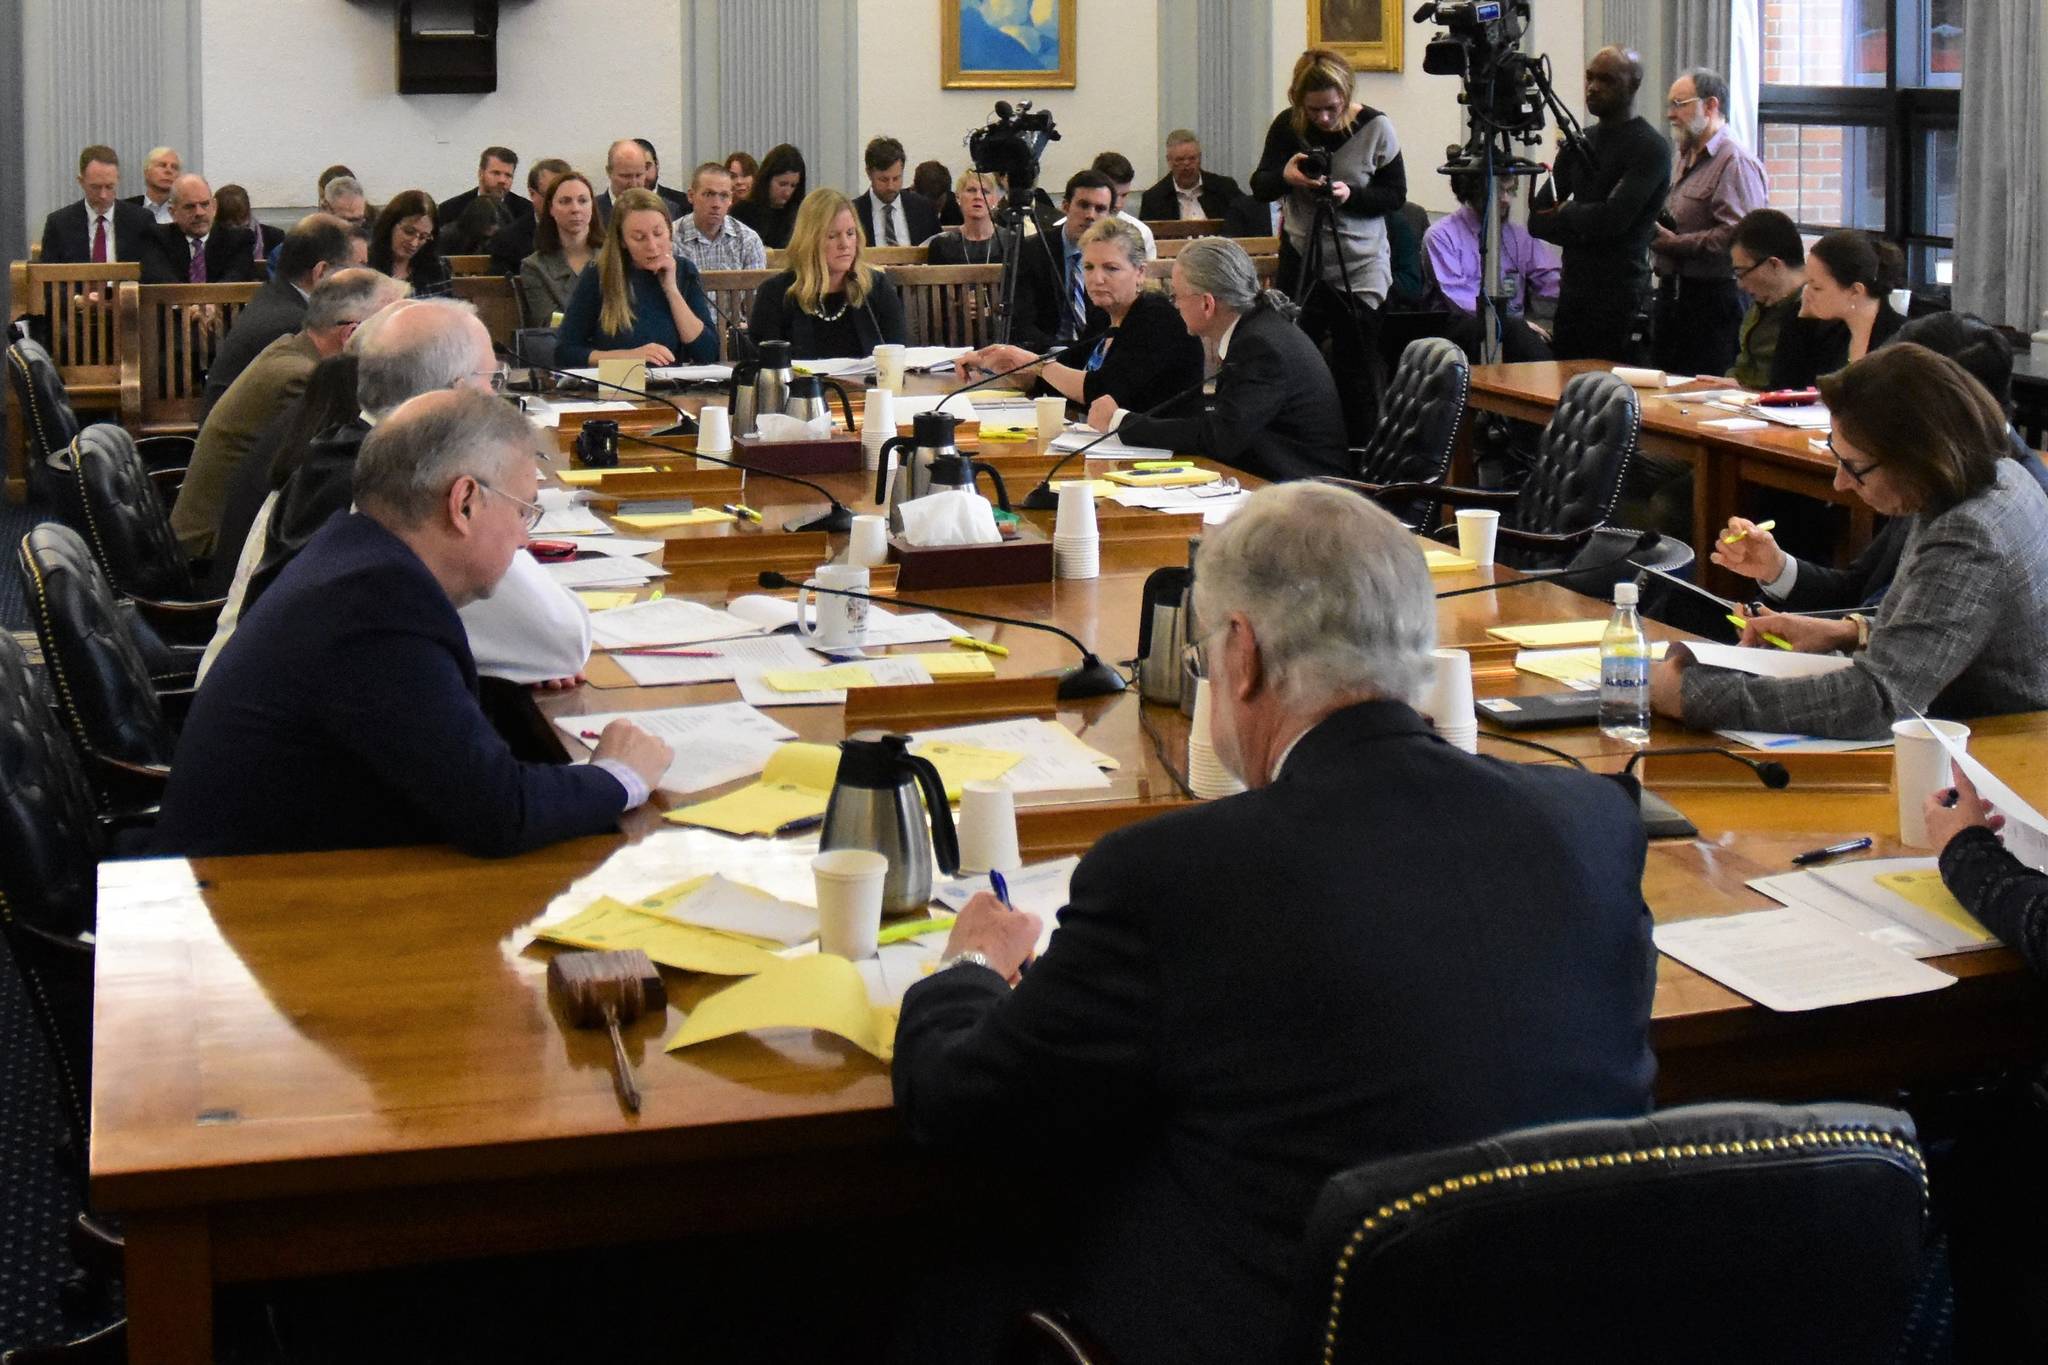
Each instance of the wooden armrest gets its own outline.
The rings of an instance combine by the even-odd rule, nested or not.
[[[1426,486],[1432,495],[1449,505],[1480,508],[1492,507],[1505,510],[1513,508],[1519,500],[1520,494],[1514,491],[1467,488],[1450,485],[1431,484]]]
[[[1526,531],[1503,527],[1497,533],[1504,540],[1536,548],[1560,549],[1581,546],[1590,540],[1599,527],[1590,527],[1568,533],[1543,533]]]
[[[135,437],[136,451],[152,471],[174,465],[181,466],[188,465],[196,446],[196,436],[160,434]]]
[[[204,646],[211,638],[227,599],[221,598],[198,601],[162,601],[135,596],[130,599],[148,625],[159,633],[167,644]]]
[[[155,695],[167,721],[174,730],[179,729],[189,713],[196,697],[197,689],[189,677],[182,680],[185,685],[155,688]]]
[[[1064,1312],[1033,1309],[1026,1312],[1018,1322],[1000,1358],[1003,1365],[1115,1365],[1112,1357],[1100,1347]]]
[[[89,757],[101,776],[109,811],[124,816],[152,815],[161,804],[170,773],[168,766],[156,764],[135,764],[103,754],[93,753]]]

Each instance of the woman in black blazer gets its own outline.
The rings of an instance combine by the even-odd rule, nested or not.
[[[1200,340],[1190,333],[1165,293],[1145,287],[1145,241],[1136,228],[1115,215],[1094,224],[1081,239],[1084,282],[1090,302],[1086,336],[1100,339],[1081,341],[1044,360],[1039,375],[1045,387],[1087,408],[1104,395],[1114,399],[1117,407],[1142,412],[1202,382],[1205,356]],[[992,345],[963,358],[960,365],[993,373],[1029,364],[1033,353],[1018,346]]]
[[[1820,322],[1822,326],[1797,333],[1789,345],[1782,339],[1773,359],[1768,383],[1774,388],[1811,387],[1821,375],[1832,373],[1888,343],[1906,320],[1890,306],[1889,294],[1904,278],[1903,256],[1896,246],[1870,232],[1841,228],[1823,236],[1808,249],[1800,317]]]
[[[749,329],[752,341],[785,340],[792,343],[792,359],[867,357],[879,343],[905,343],[908,329],[900,298],[885,273],[862,262],[862,234],[850,202],[837,190],[823,189],[809,193],[795,221],[788,250],[791,268],[765,281],[757,292]]]
[[[451,293],[451,271],[434,246],[438,208],[432,197],[420,190],[407,190],[394,197],[378,215],[372,234],[367,264],[396,279],[412,284],[414,298]]]
[[[778,144],[761,162],[748,194],[732,207],[731,216],[756,232],[770,251],[789,247],[795,220],[807,195],[807,168],[801,151],[791,144]]]

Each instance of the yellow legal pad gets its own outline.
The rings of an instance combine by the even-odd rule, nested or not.
[[[1134,470],[1120,470],[1103,476],[1108,482],[1133,487],[1168,487],[1201,485],[1220,481],[1221,476],[1213,470],[1189,469],[1176,471],[1143,472]]]
[[[803,692],[820,690],[861,688],[879,685],[868,668],[859,664],[844,664],[815,669],[766,671],[760,676],[767,686],[781,692]],[[978,653],[920,653],[904,657],[915,657],[933,678],[993,677],[996,671],[992,659]]]
[[[1599,644],[1607,624],[1605,620],[1581,620],[1555,623],[1488,628],[1487,634],[1494,638],[1514,643],[1524,648],[1537,649],[1560,648]]]
[[[558,471],[557,477],[561,483],[572,486],[598,486],[607,477],[644,475],[660,472],[651,466],[641,467],[627,467],[604,470],[594,469],[573,469]]]
[[[638,599],[638,594],[631,591],[599,590],[577,590],[576,595],[588,609],[594,612],[609,610],[632,604]]]
[[[657,914],[644,912],[609,897],[599,899],[579,914],[538,929],[536,939],[574,947],[605,950],[639,948],[658,964],[683,970],[730,976],[752,975],[783,960],[754,942],[718,931],[680,923]]]
[[[1961,929],[1980,942],[1990,941],[1994,936],[1956,900],[1943,881],[1938,869],[1930,869],[1894,872],[1880,875],[1874,879],[1877,885],[1893,892],[1920,909],[1936,916]]]
[[[1428,571],[1433,574],[1466,572],[1475,569],[1477,565],[1476,561],[1445,550],[1425,550],[1425,558]]]
[[[719,797],[672,810],[664,818],[673,823],[711,828],[736,836],[771,835],[790,822],[823,816],[837,772],[839,751],[836,745],[791,741],[780,745],[765,766],[760,780]],[[937,768],[950,800],[959,801],[965,782],[996,780],[1022,761],[1022,754],[948,742],[915,743],[910,751],[931,760]]]
[[[698,508],[686,513],[624,514],[612,516],[611,520],[617,526],[635,530],[650,531],[692,525],[734,521],[735,517],[731,514],[715,508]]]
[[[1594,687],[1600,684],[1600,651],[1595,647],[1551,650],[1539,653],[1522,652],[1517,655],[1514,666],[1519,670],[1557,681]],[[1652,643],[1651,654],[1654,659],[1663,659],[1668,647],[1667,642]]]
[[[1105,478],[1096,479],[1075,479],[1054,481],[1051,486],[1055,492],[1076,484],[1084,484],[1090,488],[1092,497],[1100,498],[1109,496],[1115,492],[1117,485]]]
[[[886,1063],[892,1056],[898,1009],[872,1005],[862,978],[851,963],[840,957],[818,954],[774,961],[773,965],[706,998],[665,1046],[667,1052],[744,1032],[771,1029],[806,1028],[826,1031],[844,1038]]]

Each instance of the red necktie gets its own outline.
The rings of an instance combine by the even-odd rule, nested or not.
[[[106,220],[103,214],[95,217],[95,229],[91,253],[92,263],[107,263],[107,239]]]
[[[203,283],[207,281],[203,239],[190,239],[190,244],[193,249],[188,272],[188,281],[194,283]]]

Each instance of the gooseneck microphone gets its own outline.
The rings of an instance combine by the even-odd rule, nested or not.
[[[1099,341],[1109,333],[1107,328],[1086,337],[1080,338],[1068,345],[1035,357],[1026,363],[986,374],[982,377],[947,391],[932,411],[943,411],[946,403],[953,397],[985,386],[999,380],[1046,363],[1056,358],[1059,353],[1074,346],[1089,345]]]
[[[1789,786],[1791,780],[1789,770],[1781,763],[1774,760],[1757,760],[1723,747],[1713,746],[1675,746],[1640,750],[1632,755],[1622,770],[1624,775],[1632,775],[1640,762],[1649,756],[1717,755],[1749,768],[1764,786],[1773,790],[1782,790]]]
[[[1052,487],[1052,480],[1068,462],[1115,434],[1121,428],[1113,428],[1094,437],[1064,456],[1051,467],[1039,484],[1022,501],[1020,506],[1029,510],[1055,510],[1058,506],[1058,496]],[[1153,417],[1201,390],[1207,382],[1206,377],[1137,415],[1142,418]]]
[[[1073,645],[1082,654],[1079,664],[1060,675],[1057,696],[1066,701],[1120,693],[1128,686],[1127,680],[1074,635],[1052,624],[905,599],[898,596],[882,597],[858,591],[828,587],[815,583],[800,584],[777,571],[761,571],[757,581],[765,589],[789,589],[803,586],[814,592],[869,601],[886,606],[902,606],[1055,634]]]
[[[825,486],[804,478],[698,451],[694,457],[722,466],[802,486],[823,496],[831,506],[827,512],[807,522],[787,524],[785,531],[821,531],[844,533],[850,531],[853,515]],[[618,440],[662,450],[675,456],[691,453],[675,451],[652,440],[621,431]]]
[[[678,421],[670,426],[650,434],[657,436],[676,436],[692,434],[697,431],[697,423],[687,412],[671,399],[651,392],[617,384],[592,376],[584,376],[571,371],[533,363],[522,358],[508,348],[499,345],[495,349],[499,355],[530,370],[539,370],[562,378],[589,383],[599,388],[607,389],[668,406],[676,413]]]
[[[1632,755],[1616,779],[1635,787],[1639,816],[1647,835],[1652,838],[1690,837],[1698,833],[1697,827],[1679,810],[1636,779],[1635,770],[1643,758],[1654,756],[1717,755],[1749,768],[1764,786],[1775,791],[1790,786],[1790,774],[1783,764],[1770,760],[1757,760],[1718,746],[1674,746],[1639,750]]]
[[[1534,583],[1553,581],[1559,578],[1595,573],[1622,563],[1655,547],[1663,538],[1655,529],[1642,532],[1621,552],[1601,561],[1586,565],[1573,564],[1558,569],[1534,571],[1516,579],[1436,593],[1436,598],[1440,600],[1487,592],[1501,591]]]

